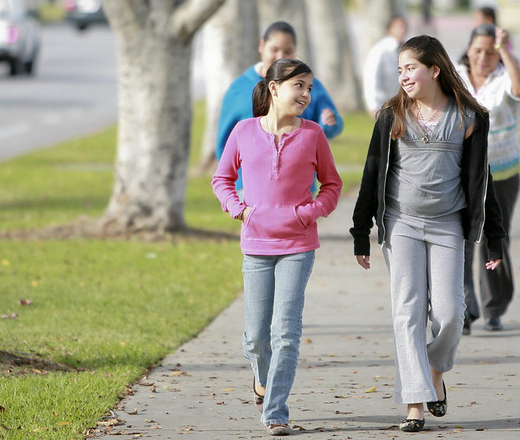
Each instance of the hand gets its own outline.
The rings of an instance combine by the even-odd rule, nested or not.
[[[253,208],[247,207],[246,207],[243,212],[242,215],[242,221],[245,222],[250,213],[252,209]]]
[[[356,257],[358,264],[366,270],[370,269],[370,256],[368,255],[356,255]]]
[[[323,110],[320,117],[321,119],[322,124],[332,126],[330,125],[335,125],[337,122],[335,115],[329,108]]]
[[[494,260],[490,260],[486,262],[486,266],[485,264],[487,270],[494,270],[500,265],[502,260],[501,259],[498,259]]]
[[[496,26],[495,43],[495,47],[497,50],[502,47],[508,48],[507,47],[509,40],[509,34],[507,30],[497,27]]]

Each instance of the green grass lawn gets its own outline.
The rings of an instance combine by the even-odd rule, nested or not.
[[[172,240],[160,242],[80,239],[58,240],[35,240],[3,239],[0,243],[0,438],[19,439],[81,439],[145,371],[202,330],[241,290],[241,256],[237,240],[222,240],[175,236]],[[101,216],[108,203],[112,188],[116,129],[109,128],[96,135],[70,141],[51,148],[40,150],[0,164],[0,232],[65,224],[84,216],[95,218]],[[240,225],[223,212],[210,187],[211,172],[189,178],[185,213],[188,226],[200,229],[238,233]],[[345,131],[331,145],[347,190],[359,180],[373,121],[363,114],[345,115]],[[194,113],[192,167],[196,165],[203,124],[203,107],[198,103]]]

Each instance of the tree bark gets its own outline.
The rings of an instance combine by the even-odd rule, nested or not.
[[[342,0],[324,0],[320,1],[306,0],[309,33],[314,62],[312,68],[316,76],[325,86],[334,99],[334,103],[340,111],[353,111],[362,109],[362,97],[360,93],[361,87],[360,81],[355,72],[349,36],[347,32],[346,15]]]
[[[206,171],[216,160],[215,155],[218,124],[223,97],[231,82],[259,59],[258,50],[259,37],[258,26],[258,13],[256,0],[227,0],[225,4],[206,24],[202,29],[204,77],[206,104],[205,128],[201,151],[200,171]]]
[[[184,204],[190,141],[191,111],[190,82],[190,70],[193,35],[225,0],[198,0],[176,1],[152,0],[103,0],[103,5],[116,39],[119,104],[119,125],[115,180],[112,196],[102,222],[105,234],[144,230],[161,232],[182,229],[184,225]]]

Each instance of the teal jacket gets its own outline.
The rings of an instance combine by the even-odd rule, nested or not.
[[[256,72],[254,64],[245,71],[242,75],[235,79],[228,89],[223,99],[218,127],[216,145],[216,156],[219,161],[221,158],[228,138],[235,125],[241,120],[253,117],[252,102],[252,95],[254,87],[263,78]],[[314,78],[310,104],[300,117],[311,120],[319,124],[323,130],[327,138],[330,139],[340,134],[343,129],[343,121],[327,91],[321,82]],[[328,126],[321,123],[320,118],[322,111],[328,107],[336,116],[337,123],[332,126]],[[240,174],[235,184],[237,191],[243,188],[241,173]]]

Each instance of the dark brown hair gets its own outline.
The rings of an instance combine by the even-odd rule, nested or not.
[[[266,30],[263,36],[263,40],[266,41],[270,38],[272,34],[280,32],[285,33],[289,35],[293,38],[295,46],[296,44],[296,33],[293,27],[288,23],[284,21],[278,21],[271,24]]]
[[[272,101],[270,91],[268,86],[271,81],[281,83],[301,74],[312,73],[312,71],[309,66],[300,60],[292,59],[278,59],[268,69],[265,77],[257,83],[253,91],[253,116],[255,117],[267,115]]]
[[[487,113],[487,110],[476,101],[466,87],[463,81],[449,57],[445,49],[437,38],[425,35],[422,35],[411,38],[402,45],[399,52],[410,51],[418,62],[429,68],[433,66],[439,67],[438,83],[444,94],[455,98],[461,116],[465,115],[465,108],[474,110],[476,112],[482,114]],[[406,121],[405,114],[415,100],[409,97],[401,87],[399,92],[384,104],[382,110],[391,107],[395,114],[392,129],[392,139],[396,139],[404,135],[406,128]]]

